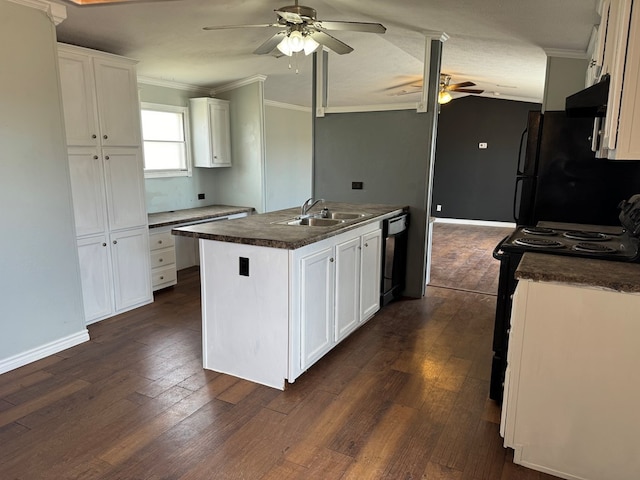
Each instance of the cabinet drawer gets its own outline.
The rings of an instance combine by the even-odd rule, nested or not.
[[[164,266],[166,267],[156,268],[152,269],[152,284],[153,290],[155,290],[169,286],[177,284],[177,273],[174,265]]]
[[[150,256],[151,260],[151,268],[162,267],[168,265],[173,265],[175,269],[176,258],[175,249],[172,247],[159,250],[152,251]]]
[[[150,243],[150,247],[151,251],[171,247],[175,245],[175,240],[173,236],[169,230],[164,232],[150,233],[149,237]]]

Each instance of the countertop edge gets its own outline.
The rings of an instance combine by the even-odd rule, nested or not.
[[[389,205],[390,210],[384,213],[367,217],[338,226],[326,227],[294,227],[281,225],[272,227],[279,228],[314,229],[304,231],[313,233],[307,237],[294,240],[284,240],[276,238],[277,234],[271,236],[265,235],[259,238],[250,236],[246,237],[239,234],[230,234],[196,231],[197,225],[175,228],[170,232],[174,235],[183,236],[216,241],[282,249],[295,250],[310,244],[329,238],[365,225],[401,214],[409,212],[409,207]],[[263,215],[277,215],[281,221],[291,216],[291,211],[286,210],[272,213],[251,216],[255,219]],[[271,225],[279,220],[266,222],[265,225]]]
[[[160,212],[148,214],[149,224],[148,222],[149,229],[164,227],[168,226],[179,225],[202,221],[208,219],[213,219],[225,216],[241,213],[250,213],[256,210],[252,207],[247,207],[223,206],[213,205],[209,207],[201,207],[190,209],[179,210],[168,212]],[[175,220],[157,221],[153,221],[152,219],[154,215],[165,215],[172,214],[176,216],[180,216],[180,212],[190,212],[185,216]],[[199,210],[204,210],[208,208],[221,208],[222,211],[210,213],[195,213]]]
[[[515,277],[519,280],[528,280],[536,282],[552,282],[582,287],[601,288],[619,292],[635,294],[640,293],[640,264],[629,262],[619,262],[606,260],[572,257],[539,253],[532,253],[526,252],[516,270]]]

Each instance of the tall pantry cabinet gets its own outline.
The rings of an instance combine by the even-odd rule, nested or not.
[[[86,322],[91,323],[151,302],[152,298],[150,274],[148,225],[145,201],[139,108],[135,61],[83,48],[58,43],[59,66],[78,247]]]

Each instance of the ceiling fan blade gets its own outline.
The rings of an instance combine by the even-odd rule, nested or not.
[[[259,55],[263,55],[271,53],[282,40],[286,34],[286,30],[281,30],[283,31],[278,32],[266,41],[256,49],[253,53]]]
[[[320,31],[315,31],[309,34],[312,38],[320,44],[325,46],[333,51],[338,54],[346,54],[352,52],[353,48],[332,36],[324,32]]]
[[[316,21],[313,25],[317,28],[327,30],[352,31],[374,33],[382,34],[386,32],[386,27],[379,23],[361,22],[335,21]]]
[[[463,89],[456,89],[452,91],[456,92],[467,93],[476,94],[480,94],[484,92],[484,90],[476,89],[467,89],[461,88]]]
[[[276,27],[280,27],[284,28],[284,26],[276,23],[274,24],[258,24],[250,25],[252,24],[236,25],[231,25],[213,26],[203,27],[203,30],[211,31],[212,30],[239,29],[237,28],[253,28]]]
[[[475,83],[468,81],[464,81],[466,82],[462,82],[454,84],[448,85],[448,89],[451,90],[457,90],[460,88],[471,87],[476,85]]]
[[[304,23],[304,19],[298,14],[293,12],[277,10],[275,10],[275,13],[288,23],[296,24],[300,24]]]

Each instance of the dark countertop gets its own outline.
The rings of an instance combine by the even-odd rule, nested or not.
[[[300,214],[300,208],[294,208],[250,216],[229,221],[208,223],[176,228],[172,230],[172,234],[211,240],[293,250],[366,224],[372,221],[391,217],[409,210],[409,207],[373,204],[355,204],[332,202],[325,202],[314,207],[310,213],[318,213],[321,207],[325,206],[332,212],[357,212],[369,214],[365,217],[332,226],[297,226],[277,224],[279,222],[294,218]]]
[[[535,253],[525,253],[515,273],[516,279],[544,282],[556,282],[588,287],[597,287],[609,289],[621,292],[640,293],[640,264],[554,255]]]
[[[163,212],[149,214],[148,217],[149,228],[154,228],[200,221],[244,212],[251,213],[254,209],[250,207],[242,207],[222,205],[214,205],[210,206],[187,209]]]

